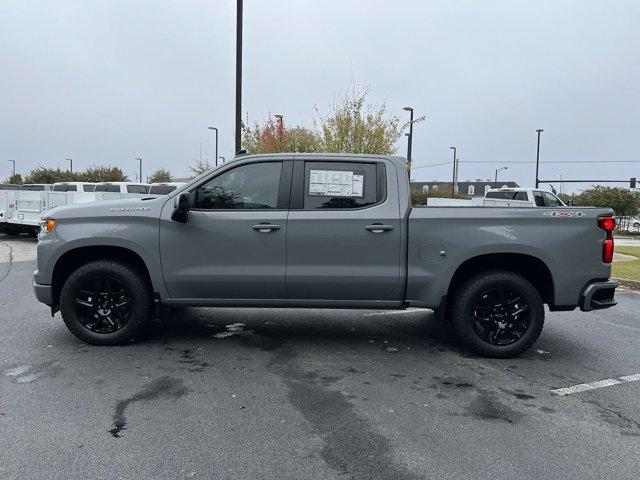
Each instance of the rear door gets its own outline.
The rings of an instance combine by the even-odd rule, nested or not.
[[[361,301],[399,301],[403,293],[400,287],[401,227],[397,186],[397,173],[393,164],[368,160],[360,161],[345,157],[345,161],[297,160],[295,166],[287,235],[287,290],[290,299]]]

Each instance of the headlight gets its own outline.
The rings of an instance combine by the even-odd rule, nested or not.
[[[56,226],[56,220],[54,219],[42,219],[40,222],[40,230],[38,236],[38,240],[42,239],[45,236],[53,230]]]

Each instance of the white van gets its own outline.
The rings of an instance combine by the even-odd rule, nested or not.
[[[142,197],[148,193],[150,185],[142,183],[120,182],[103,182],[97,184],[94,190],[96,202],[97,201],[109,200],[134,196]]]
[[[483,200],[483,206],[499,206],[522,207],[561,207],[566,205],[556,195],[550,192],[531,188],[502,188],[488,190]]]
[[[5,232],[9,233],[7,229],[11,230],[13,227],[7,227],[7,221],[11,218],[15,207],[15,193],[20,190],[21,185],[13,184],[0,184],[0,233]]]

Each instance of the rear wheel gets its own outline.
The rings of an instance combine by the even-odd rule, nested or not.
[[[139,338],[152,315],[153,298],[150,286],[144,275],[136,269],[119,262],[108,260],[100,260],[85,264],[69,276],[62,289],[60,297],[61,314],[66,325],[72,333],[85,342],[98,345],[114,345],[129,342]]]
[[[536,288],[522,276],[506,271],[492,271],[478,274],[457,290],[452,305],[451,317],[455,328],[462,341],[471,349],[481,355],[491,357],[511,357],[526,351],[538,338],[542,330],[544,322],[544,307],[542,299]]]

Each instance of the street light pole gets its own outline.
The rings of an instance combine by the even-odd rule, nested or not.
[[[412,155],[412,147],[413,125],[414,111],[412,107],[408,106],[403,108],[403,110],[410,112],[409,132],[408,136],[407,153],[407,168],[409,181],[411,177]]]
[[[66,160],[66,161],[70,162],[70,173],[73,173],[73,160],[68,158],[64,160]]]
[[[10,159],[10,160],[7,161],[12,162],[12,176],[15,176],[15,170],[16,172],[15,167],[16,169],[15,164],[15,160]]]
[[[281,144],[284,131],[283,117],[284,116],[280,114],[276,114],[273,116],[277,119],[276,120],[277,135],[279,143]]]
[[[142,170],[142,158],[138,157],[134,158],[139,161],[139,177],[141,183],[143,181]]]
[[[558,176],[560,179],[560,192],[561,194],[564,193],[564,187],[563,176],[562,174],[558,174]]]
[[[237,17],[236,40],[236,100],[235,123],[235,153],[238,154],[241,149],[241,134],[242,124],[241,117],[242,103],[241,99],[242,95],[242,41],[243,35],[242,31],[243,27],[243,0],[237,0]]]
[[[455,198],[455,185],[456,181],[457,167],[456,163],[457,153],[456,155],[457,150],[455,146],[451,146],[450,149],[453,150],[453,172],[452,185],[451,198]]]
[[[218,129],[215,127],[208,127],[209,130],[215,131],[215,165],[217,168],[218,164]]]
[[[540,147],[540,143],[541,133],[545,130],[541,129],[536,129],[537,135],[537,146],[536,165],[535,184],[535,188],[538,188],[539,184],[539,167]]]
[[[509,167],[505,166],[495,170],[494,184],[495,183],[497,183],[497,177],[499,172],[508,168]]]

